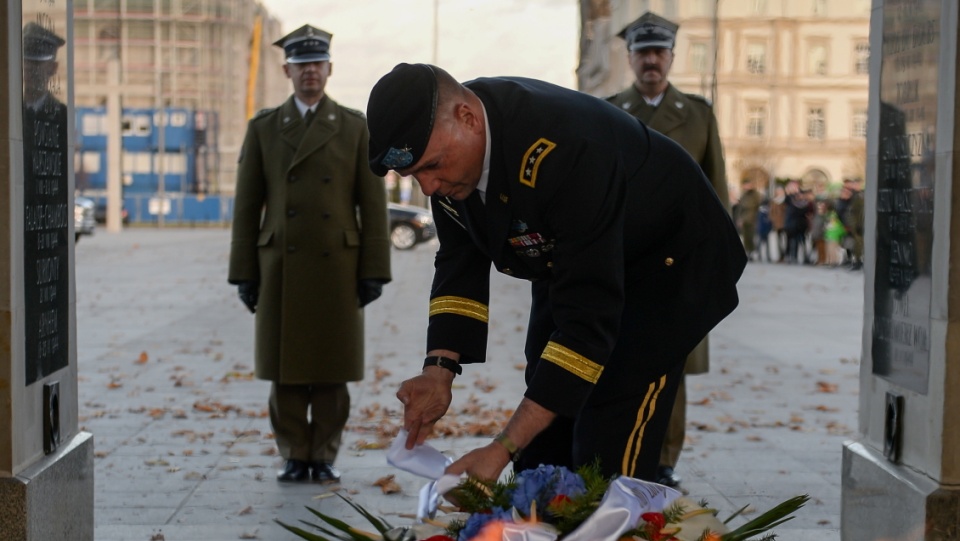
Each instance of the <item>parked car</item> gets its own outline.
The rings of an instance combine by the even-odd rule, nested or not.
[[[95,202],[89,198],[77,196],[75,199],[75,242],[79,241],[81,235],[93,235],[96,226],[95,215]]]
[[[418,207],[393,203],[388,203],[389,215],[389,227],[391,243],[396,248],[402,250],[411,249],[418,244],[436,237],[436,229],[432,215],[429,210]]]

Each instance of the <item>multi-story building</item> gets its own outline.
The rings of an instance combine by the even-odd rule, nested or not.
[[[210,155],[203,163],[202,182],[192,183],[192,190],[209,193],[232,192],[235,181],[236,164],[249,116],[261,108],[280,104],[289,94],[289,83],[281,74],[282,52],[271,44],[282,35],[280,24],[256,0],[74,0],[74,80],[75,102],[78,108],[97,108],[103,105],[109,92],[118,90],[124,113],[122,128],[125,136],[146,136],[161,123],[174,128],[181,119],[189,119],[205,137],[196,139],[209,146]],[[140,172],[137,167],[154,167],[155,159],[140,159],[125,149],[124,164],[125,180]],[[104,126],[92,115],[78,126],[78,130],[92,130],[86,136],[103,135],[94,132]],[[179,164],[188,162],[168,155],[163,161],[168,175]],[[115,59],[119,67],[119,80],[110,81],[110,64]],[[154,111],[153,115],[133,115],[128,113],[132,109]],[[156,113],[170,110],[187,111],[189,115]],[[168,143],[153,148],[172,154]],[[96,156],[87,156],[88,165],[97,162]]]
[[[760,181],[761,186],[778,178],[800,178],[808,187],[821,188],[839,183],[844,179],[865,177],[870,0],[609,0],[605,2],[582,0],[593,7],[595,31],[606,25],[614,34],[648,9],[680,24],[670,81],[683,91],[700,94],[713,101],[725,153],[731,197],[737,197],[740,180],[750,177]],[[633,83],[623,41],[613,36],[606,44],[594,31],[592,47],[609,53],[607,78],[587,77],[581,61],[581,89],[595,95],[609,95]],[[587,63],[593,66],[603,63],[588,58]]]

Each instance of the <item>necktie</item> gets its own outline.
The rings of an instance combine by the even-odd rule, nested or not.
[[[306,126],[309,127],[315,115],[315,111],[311,110],[313,109],[308,109],[304,116],[304,121]]]

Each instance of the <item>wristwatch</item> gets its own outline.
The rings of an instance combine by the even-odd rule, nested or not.
[[[462,375],[462,368],[458,362],[452,359],[442,356],[437,355],[433,356],[427,356],[422,367],[433,366],[437,366],[451,371],[456,375]]]
[[[508,451],[511,461],[515,462],[519,459],[522,449],[505,434],[502,430],[494,439],[494,441],[500,444]]]

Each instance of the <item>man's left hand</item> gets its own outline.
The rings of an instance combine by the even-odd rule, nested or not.
[[[465,473],[476,478],[487,481],[496,481],[500,476],[503,470],[510,462],[510,453],[502,446],[494,441],[487,445],[473,450],[451,464],[446,469],[444,473],[458,475]]]
[[[381,296],[383,285],[380,281],[373,279],[359,279],[357,291],[359,307],[362,308],[371,302],[372,302]]]

